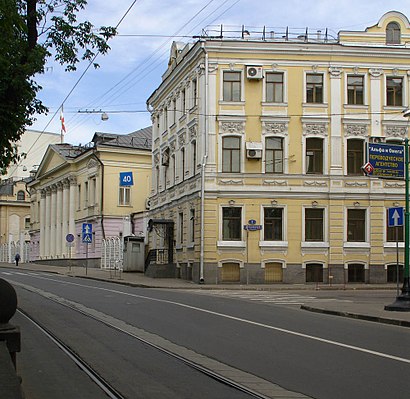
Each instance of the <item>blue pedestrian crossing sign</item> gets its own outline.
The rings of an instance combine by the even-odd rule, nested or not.
[[[404,222],[404,212],[403,207],[395,207],[391,208],[388,208],[388,227],[396,227],[403,226]]]
[[[83,223],[82,226],[82,242],[85,243],[89,244],[92,243],[92,224],[90,223]]]

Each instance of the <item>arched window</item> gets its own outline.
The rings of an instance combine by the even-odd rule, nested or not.
[[[23,190],[19,190],[21,191],[18,191],[17,196],[17,200],[20,201],[25,201],[25,192]]]
[[[394,22],[391,22],[387,25],[386,30],[386,44],[400,44],[401,42],[400,31],[400,27],[398,23]]]

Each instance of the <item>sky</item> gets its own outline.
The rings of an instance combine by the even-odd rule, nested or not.
[[[96,26],[115,26],[122,20],[118,30],[118,35],[109,41],[111,49],[107,55],[97,57],[100,69],[88,68],[88,63],[80,63],[76,72],[65,72],[63,67],[49,59],[45,73],[34,78],[43,88],[38,97],[51,111],[46,115],[40,115],[30,129],[59,133],[61,128],[59,109],[63,103],[66,132],[64,141],[76,145],[90,142],[95,132],[126,134],[151,125],[150,115],[146,108],[146,100],[160,84],[162,75],[166,70],[172,41],[195,42],[193,36],[198,35],[209,26],[222,25],[226,28],[260,28],[267,27],[285,30],[286,26],[314,31],[326,29],[336,37],[339,30],[362,30],[377,23],[381,16],[388,11],[400,11],[410,19],[410,2],[406,0],[303,0],[165,0],[119,0],[111,1],[89,0],[87,7],[79,16],[79,20],[89,20]],[[108,120],[101,120],[102,113],[107,113]]]

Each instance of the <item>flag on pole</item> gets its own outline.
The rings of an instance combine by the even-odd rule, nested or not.
[[[62,105],[60,114],[61,128],[61,135],[65,134],[66,132],[65,122],[63,112],[63,107]]]

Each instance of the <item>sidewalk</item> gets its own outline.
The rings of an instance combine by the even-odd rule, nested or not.
[[[393,303],[396,297],[396,286],[392,284],[386,285],[367,284],[341,285],[334,285],[286,284],[278,284],[248,285],[234,284],[202,285],[189,281],[178,279],[156,279],[148,277],[141,273],[124,272],[103,270],[98,268],[72,267],[53,266],[33,263],[20,264],[18,268],[13,264],[0,263],[0,268],[12,268],[37,272],[39,271],[112,282],[130,286],[150,288],[218,290],[239,290],[277,291],[284,290],[329,291],[348,291],[353,294],[349,297],[350,301],[326,301],[303,305],[302,309],[309,311],[341,316],[377,322],[410,327],[410,312],[399,312],[385,311],[384,306]],[[370,290],[385,292],[385,295],[369,295]],[[367,295],[362,295],[365,291]]]

